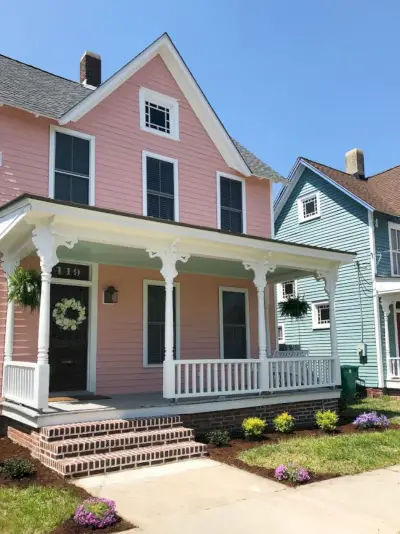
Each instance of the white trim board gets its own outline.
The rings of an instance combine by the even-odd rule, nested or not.
[[[177,99],[161,93],[152,90],[145,87],[140,87],[139,92],[140,127],[143,131],[173,140],[179,141],[179,103]],[[170,133],[164,132],[150,127],[146,125],[146,101],[159,106],[162,106],[169,110]]]
[[[217,191],[217,228],[221,230],[221,194],[220,183],[221,177],[226,178],[240,182],[242,185],[242,233],[246,235],[247,229],[247,221],[246,198],[246,181],[242,178],[237,176],[222,172],[217,171],[216,175]]]
[[[250,335],[251,335],[250,326],[249,296],[247,288],[239,288],[235,287],[219,286],[219,323],[220,345],[220,359],[224,359],[224,352],[223,317],[223,292],[232,292],[243,293],[245,296],[245,308],[246,330],[246,357],[247,359],[251,358],[251,354]]]
[[[306,168],[309,169],[332,185],[357,202],[370,211],[374,211],[374,208],[346,189],[307,162],[301,158],[298,158],[293,167],[289,175],[289,184],[284,187],[276,199],[274,206],[275,221],[276,221],[288,199],[294,188],[298,182],[302,174]]]

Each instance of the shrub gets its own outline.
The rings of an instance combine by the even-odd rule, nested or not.
[[[298,466],[294,464],[288,464],[288,466],[281,464],[275,470],[274,475],[276,479],[280,481],[287,480],[293,483],[304,483],[309,481],[311,477],[307,469]]]
[[[77,524],[81,526],[97,529],[103,528],[114,525],[117,521],[117,517],[115,505],[115,502],[109,499],[93,497],[86,500],[75,509],[74,519]]]
[[[273,421],[274,428],[277,432],[286,433],[290,433],[294,429],[295,423],[295,418],[288,413],[287,412],[283,412],[283,413],[274,418]]]
[[[318,411],[316,414],[316,420],[317,426],[321,429],[326,432],[334,432],[336,429],[338,424],[339,418],[336,412],[329,410],[324,411]]]
[[[251,417],[245,419],[242,423],[242,427],[244,434],[247,439],[259,439],[263,433],[266,427],[266,422],[259,418],[255,417]]]
[[[226,430],[214,430],[210,432],[206,435],[208,443],[209,443],[216,446],[217,447],[222,447],[227,446],[230,440],[230,435],[228,431]]]
[[[0,468],[1,472],[5,475],[6,478],[15,479],[21,479],[21,478],[33,475],[36,471],[34,464],[30,460],[22,458],[10,458],[5,460],[2,464]]]
[[[386,428],[390,425],[390,421],[388,419],[385,415],[379,415],[375,412],[371,412],[365,413],[359,415],[352,423],[359,429],[378,428]]]

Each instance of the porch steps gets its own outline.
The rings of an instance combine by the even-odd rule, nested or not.
[[[157,417],[146,419],[122,419],[44,427],[30,434],[30,446],[23,432],[9,427],[9,437],[20,444],[31,448],[33,456],[37,458],[45,465],[66,477],[84,476],[129,468],[135,468],[202,456],[206,455],[206,445],[194,441],[194,434],[192,429],[184,427],[179,416],[172,417]]]

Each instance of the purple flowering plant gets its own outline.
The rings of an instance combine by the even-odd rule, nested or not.
[[[289,465],[280,464],[275,470],[274,475],[276,479],[280,481],[287,480],[293,483],[304,483],[309,481],[311,477],[307,469],[298,466],[294,464],[287,464]]]
[[[78,525],[86,527],[91,527],[95,529],[99,529],[114,525],[117,521],[116,506],[114,501],[106,498],[101,498],[93,497],[82,502],[75,510],[74,519]]]
[[[390,425],[390,421],[388,419],[385,415],[379,415],[375,412],[370,412],[366,413],[362,413],[352,422],[358,429],[381,428],[385,429]]]

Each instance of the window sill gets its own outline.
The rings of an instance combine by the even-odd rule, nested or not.
[[[313,330],[329,330],[330,328],[330,324],[326,325],[313,325]]]
[[[315,215],[314,215],[305,219],[299,219],[299,223],[305,223],[309,221],[321,218],[321,215],[319,214]]]
[[[169,134],[152,128],[144,127],[146,126],[141,126],[141,130],[148,133],[152,134],[172,140],[176,141],[180,141],[179,135]]]

